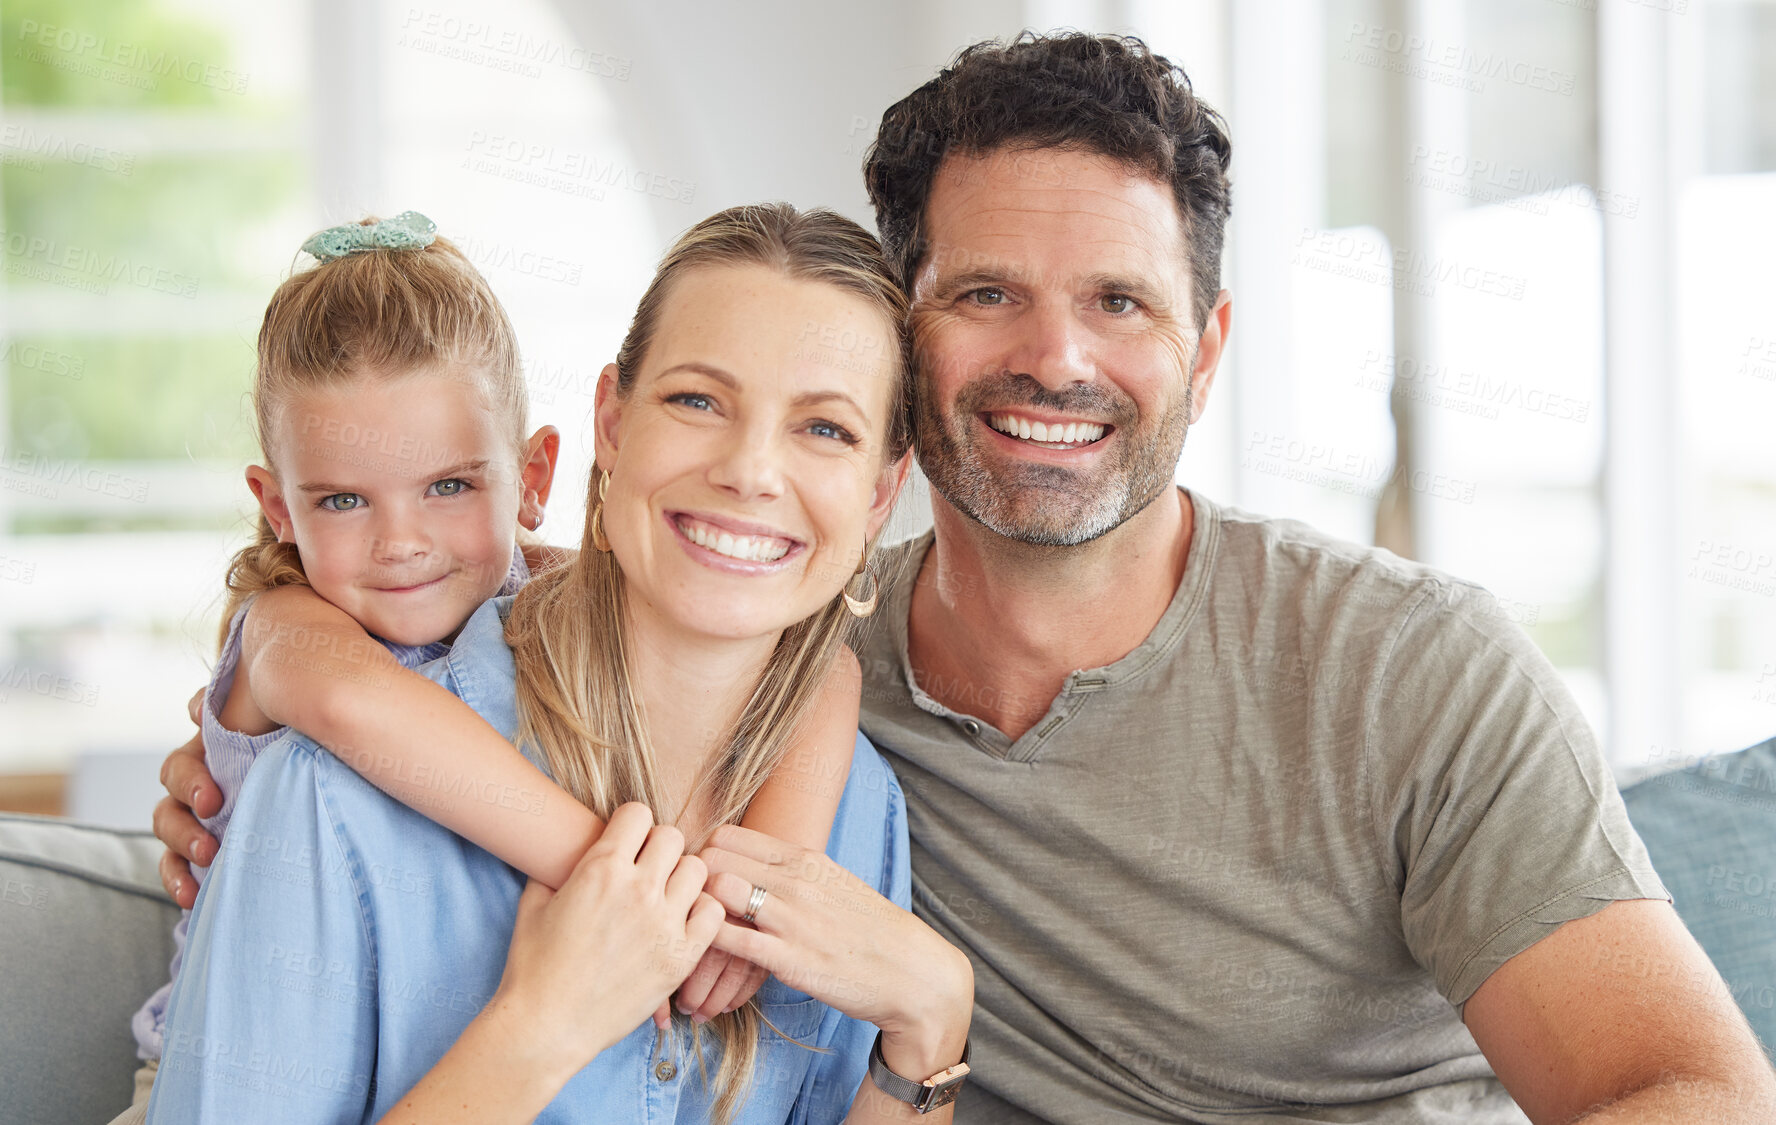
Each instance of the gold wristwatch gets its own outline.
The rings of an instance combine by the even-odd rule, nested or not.
[[[887,1066],[881,1052],[882,1034],[878,1031],[869,1062],[869,1074],[872,1081],[882,1092],[895,1099],[910,1105],[921,1115],[954,1102],[970,1070],[968,1062],[969,1048],[966,1039],[960,1062],[920,1082],[898,1075]]]

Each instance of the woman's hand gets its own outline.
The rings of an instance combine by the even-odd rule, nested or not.
[[[504,972],[492,999],[430,1072],[382,1119],[382,1125],[529,1122],[550,1103],[573,1076],[602,1051],[632,1033],[696,966],[722,919],[722,907],[701,891],[708,874],[700,858],[683,855],[684,837],[674,826],[656,826],[647,807],[633,803],[619,807],[558,892],[532,879],[521,896]]]
[[[708,875],[701,859],[683,854],[684,836],[675,826],[655,825],[648,807],[631,802],[616,810],[605,830],[558,893],[532,879],[522,895],[504,974],[488,1009],[516,1017],[514,1026],[540,1047],[557,1053],[571,1065],[568,1076],[639,1026],[695,968],[723,918],[721,906],[701,891]]]
[[[744,916],[754,884],[768,892],[754,919],[754,929],[724,921],[712,945],[767,969],[786,984],[883,1030],[883,1058],[896,1073],[924,1078],[960,1060],[972,1011],[974,978],[967,958],[909,912],[899,908],[823,854],[730,824],[717,830],[701,855],[710,873],[707,889],[733,916]]]
[[[205,765],[201,728],[187,743],[170,753],[162,766],[160,778],[169,795],[156,804],[152,820],[154,833],[167,847],[160,860],[158,869],[167,892],[181,908],[190,909],[194,904],[198,888],[190,863],[208,864],[214,860],[220,845],[196,818],[218,814],[223,804],[222,793]],[[193,722],[201,727],[201,708],[205,690],[201,689],[191,698],[187,710]]]

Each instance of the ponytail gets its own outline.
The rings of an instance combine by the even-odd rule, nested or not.
[[[227,600],[222,618],[220,644],[225,645],[233,618],[253,596],[277,587],[308,584],[296,544],[280,542],[266,517],[261,513],[253,542],[240,549],[231,560],[226,573]]]

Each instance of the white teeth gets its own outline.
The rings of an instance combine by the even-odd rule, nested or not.
[[[989,423],[996,430],[1021,439],[1061,445],[1088,444],[1102,438],[1106,430],[1103,425],[1091,423],[1034,423],[1011,414],[996,414],[990,416]]]
[[[788,553],[791,543],[787,540],[770,537],[738,536],[728,532],[721,532],[685,518],[679,525],[688,538],[698,545],[719,554],[746,561],[775,561]]]

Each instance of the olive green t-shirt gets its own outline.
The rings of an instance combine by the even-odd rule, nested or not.
[[[1381,551],[1336,540],[1296,522],[1255,517],[1194,496],[1195,530],[1180,588],[1146,641],[1113,665],[1073,672],[1043,718],[1015,742],[974,715],[951,711],[914,686],[905,650],[908,601],[930,534],[895,549],[899,570],[863,650],[863,729],[893,764],[908,799],[916,912],[972,958],[977,992],[971,1079],[958,1103],[957,1122],[1523,1122],[1459,1018],[1458,1009],[1497,966],[1565,923],[1620,899],[1666,898],[1586,722],[1550,664],[1483,589]],[[967,699],[966,683],[940,693]]]

